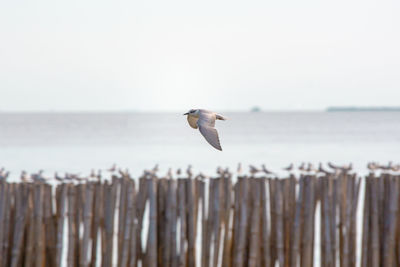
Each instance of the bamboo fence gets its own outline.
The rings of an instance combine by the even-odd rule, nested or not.
[[[304,175],[281,178],[244,176],[234,177],[228,172],[221,172],[219,177],[206,179],[202,176],[173,179],[147,174],[137,179],[133,179],[127,175],[114,176],[109,180],[84,181],[79,183],[63,182],[54,186],[41,182],[31,182],[15,183],[0,181],[0,267],[42,266],[81,266],[88,267],[103,266],[134,267],[139,266],[160,267],[197,266],[206,267],[221,266],[232,267],[287,266],[359,266],[363,267],[382,266],[400,266],[400,176],[386,173],[378,175],[371,174],[363,178],[345,172],[328,175]]]

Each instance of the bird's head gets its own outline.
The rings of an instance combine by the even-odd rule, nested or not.
[[[185,115],[198,117],[199,113],[199,110],[197,109],[192,109],[187,112],[182,115]]]

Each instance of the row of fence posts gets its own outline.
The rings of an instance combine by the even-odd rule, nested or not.
[[[377,177],[372,174],[364,178],[359,178],[354,174],[343,174],[319,177],[307,175],[282,179],[261,177],[238,177],[234,183],[230,173],[225,173],[220,177],[211,179],[191,178],[167,179],[147,175],[136,180],[126,177],[114,177],[103,182],[97,181],[76,184],[63,182],[54,186],[43,183],[0,183],[0,267],[42,266],[141,266],[156,267],[199,266],[203,267],[218,266],[252,267],[265,266],[333,266],[400,266],[400,247],[399,176],[384,174]],[[359,197],[361,181],[363,181],[363,196]],[[361,245],[357,247],[357,237],[361,234]],[[362,217],[357,217],[358,210],[362,208]],[[357,229],[361,219],[362,229]],[[320,251],[316,260],[316,249]],[[321,226],[317,230],[316,221]]]

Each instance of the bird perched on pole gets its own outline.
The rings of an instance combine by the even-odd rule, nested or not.
[[[222,167],[220,166],[218,166],[216,170],[216,173],[221,176],[222,176],[224,171]]]
[[[168,179],[172,179],[173,177],[173,175],[172,168],[169,168],[167,172],[166,177]]]
[[[252,176],[257,173],[262,171],[256,167],[252,165],[249,165],[249,171]]]
[[[367,168],[371,171],[374,171],[378,169],[380,167],[374,162],[370,162],[367,164]]]
[[[326,171],[323,167],[321,162],[319,163],[318,172],[323,173],[327,175],[329,175],[333,174],[333,173]]]
[[[57,172],[55,172],[54,176],[55,180],[60,181],[58,182],[62,182],[65,180],[63,178],[59,176]]]
[[[318,170],[315,170],[312,164],[313,163],[308,163],[307,165],[306,172],[315,172]]]
[[[387,164],[389,165],[379,165],[378,167],[382,170],[386,171],[391,170],[393,166],[393,162],[391,161]]]
[[[397,172],[399,172],[400,170],[400,164],[398,164],[393,166],[392,167],[392,171]]]
[[[237,168],[237,174],[240,176],[242,173],[243,172],[242,167],[242,165],[239,161]]]
[[[297,168],[301,171],[305,171],[305,164],[303,161],[300,166]]]
[[[284,168],[283,169],[283,170],[288,171],[289,171],[289,172],[293,170],[293,166],[294,166],[292,162],[288,167]]]
[[[352,163],[350,163],[350,164],[342,166],[341,169],[343,172],[348,172],[352,170],[353,168]]]
[[[157,164],[153,167],[152,171],[155,173],[157,173],[159,170],[159,165]]]
[[[274,172],[270,171],[266,168],[265,164],[262,164],[262,170],[265,174],[270,175],[276,175]]]
[[[204,137],[209,144],[218,150],[222,151],[222,147],[221,147],[219,138],[217,130],[215,128],[215,120],[227,120],[223,116],[211,111],[203,109],[192,109],[182,115],[187,115],[187,119],[190,126],[195,129],[199,129],[200,132]]]
[[[193,166],[189,165],[186,171],[187,174],[190,179],[193,175],[192,168],[192,167]]]
[[[340,169],[340,167],[333,164],[334,163],[328,162],[328,164],[327,164],[331,169],[336,170]]]
[[[115,162],[111,167],[112,168],[107,169],[108,172],[115,172],[117,169]]]
[[[23,170],[21,173],[20,178],[22,182],[26,183],[30,182],[31,177],[27,172]]]

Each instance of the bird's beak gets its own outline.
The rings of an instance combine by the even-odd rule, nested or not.
[[[190,113],[186,112],[188,113],[184,113],[183,115],[188,115]]]

